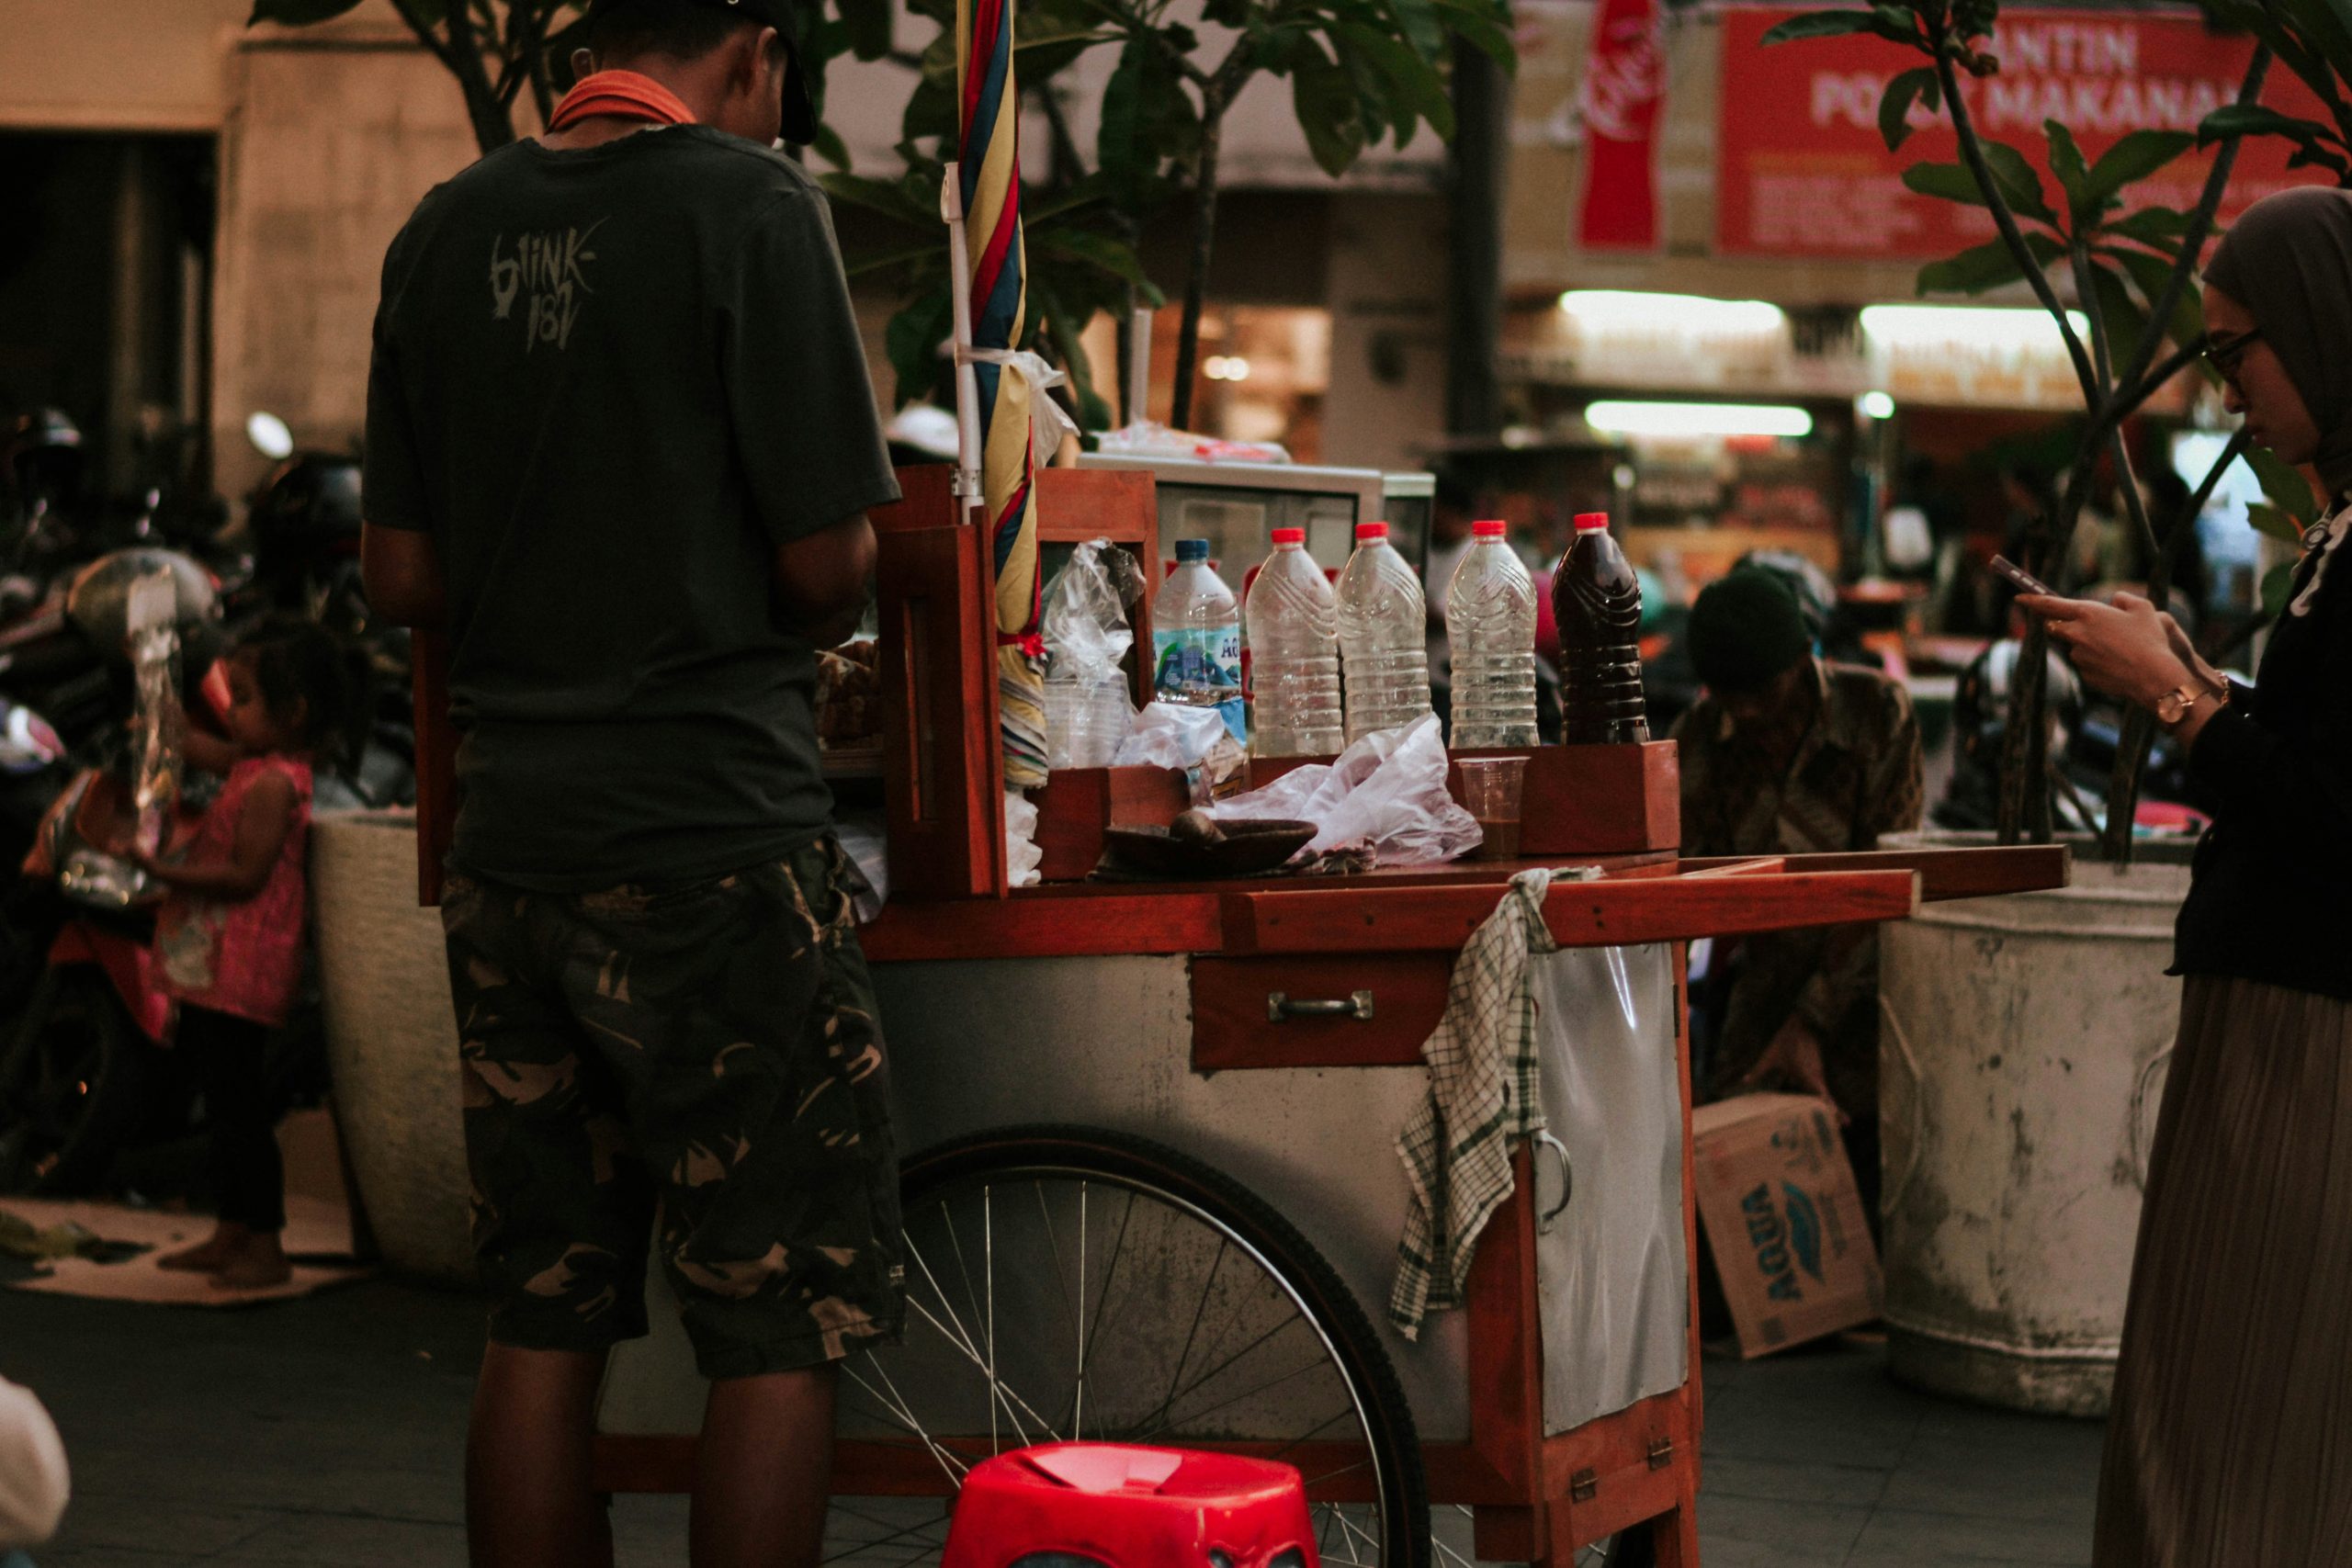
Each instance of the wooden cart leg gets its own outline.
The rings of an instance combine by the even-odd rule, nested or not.
[[[1675,1510],[1653,1520],[1650,1526],[1653,1560],[1657,1568],[1700,1568],[1699,1544],[1697,1529],[1695,1481],[1686,1482]]]

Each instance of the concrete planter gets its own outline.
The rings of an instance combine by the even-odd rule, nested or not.
[[[476,1278],[467,1233],[469,1192],[463,1144],[458,1048],[438,914],[416,904],[416,840],[413,816],[392,812],[323,816],[313,824],[310,849],[313,912],[331,1067],[342,1131],[359,1192],[385,1262],[405,1274],[469,1284]]]
[[[1928,906],[1911,920],[1884,927],[1881,987],[1885,1308],[1894,1375],[1931,1391],[2044,1414],[2102,1416],[2110,1399],[2149,1149],[2177,1021],[2180,983],[2166,976],[2175,918],[2188,884],[2186,846],[2161,846],[2128,869],[2077,858],[2070,888]],[[1937,833],[1908,841],[1932,845],[1986,840]]]

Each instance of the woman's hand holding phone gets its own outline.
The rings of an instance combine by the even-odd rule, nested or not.
[[[2077,671],[2095,688],[2152,709],[2164,694],[2193,682],[2213,688],[2202,660],[2197,659],[2177,623],[2141,595],[2120,592],[2107,604],[2047,594],[2021,594],[2016,604],[2043,622],[2051,637],[2069,649]]]

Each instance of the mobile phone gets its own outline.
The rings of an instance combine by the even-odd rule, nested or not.
[[[2025,592],[2043,596],[2058,596],[2057,591],[2001,556],[1996,555],[1989,563],[1992,570]]]

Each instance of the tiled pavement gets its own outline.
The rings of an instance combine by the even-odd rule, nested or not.
[[[464,1297],[375,1281],[280,1307],[222,1314],[144,1308],[0,1292],[0,1372],[40,1391],[58,1417],[75,1461],[77,1499],[62,1539],[37,1557],[43,1568],[161,1568],[182,1563],[428,1568],[464,1562],[458,1456],[480,1333],[480,1310]],[[2016,1416],[1930,1400],[1891,1385],[1873,1348],[1844,1345],[1745,1365],[1709,1360],[1702,1562],[1711,1568],[1943,1568],[1992,1563],[2086,1564],[2099,1435],[2096,1425]],[[683,1563],[684,1508],[674,1499],[623,1499],[615,1512],[622,1563],[631,1568]]]

